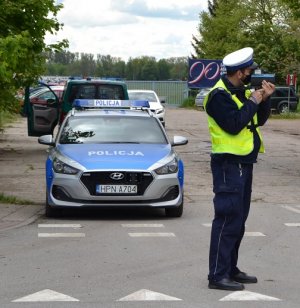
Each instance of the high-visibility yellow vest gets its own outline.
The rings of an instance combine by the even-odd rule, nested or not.
[[[243,156],[250,154],[253,150],[254,146],[253,133],[247,126],[251,126],[251,122],[236,135],[230,134],[226,132],[217,124],[213,118],[208,115],[208,126],[211,137],[212,147],[212,153],[218,154],[222,153],[226,153]],[[232,99],[237,105],[239,109],[243,106],[243,103],[237,98],[235,94],[232,95],[225,85],[221,78],[212,89],[211,87],[210,92],[217,88],[222,88],[229,93]],[[261,133],[257,124],[257,114],[255,114],[253,118],[254,125],[257,132],[259,136],[261,143],[259,151],[261,153],[265,152]],[[205,110],[209,95],[209,94],[205,98],[203,104]],[[251,94],[251,90],[246,90],[246,97],[249,98]]]

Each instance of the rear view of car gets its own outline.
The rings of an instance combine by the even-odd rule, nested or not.
[[[165,125],[165,109],[155,91],[149,90],[128,90],[128,95],[130,100],[144,100],[149,102],[151,111],[157,116],[163,125],[164,127]]]

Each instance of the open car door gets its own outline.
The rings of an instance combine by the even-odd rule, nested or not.
[[[28,136],[36,136],[36,137],[48,134],[53,134],[54,129],[57,124],[59,115],[59,98],[52,89],[48,85],[44,85],[48,90],[43,93],[41,90],[39,97],[31,97],[29,91],[29,87],[26,87],[25,94],[25,101],[24,106],[25,112],[27,116],[27,120]]]

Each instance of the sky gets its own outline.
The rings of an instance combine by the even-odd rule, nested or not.
[[[46,43],[52,43],[65,39],[69,39],[69,46],[68,51],[73,52],[107,55],[114,57],[118,57],[125,61],[130,58],[135,58],[143,56],[148,56],[155,57],[156,60],[174,57],[189,57],[193,51],[191,43],[193,35],[198,35],[199,13],[207,8],[208,0],[58,0],[57,2],[61,3],[65,6],[60,11],[57,17],[58,21],[64,24],[63,29],[58,32],[55,36],[51,35],[46,35]]]

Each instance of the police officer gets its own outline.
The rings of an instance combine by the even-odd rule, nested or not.
[[[259,129],[267,120],[270,114],[271,107],[268,98],[276,90],[273,84],[263,79],[261,89],[252,91],[246,87],[257,65],[253,60],[253,48],[247,47],[229,54],[223,58],[223,63],[226,68],[227,73],[221,77],[204,100],[204,107],[208,117],[208,123],[212,146],[211,155],[211,165],[214,197],[213,201],[215,214],[212,224],[209,258],[209,264],[208,287],[212,289],[230,290],[235,291],[244,289],[244,283],[256,283],[258,278],[251,276],[240,270],[237,266],[239,247],[245,231],[245,223],[249,213],[252,187],[252,177],[253,165],[256,161],[259,152],[264,152],[262,137]]]

